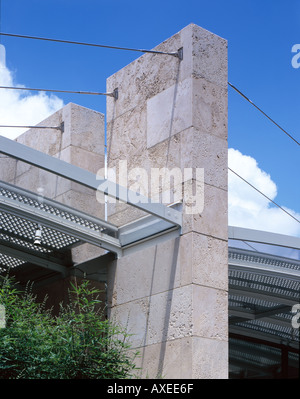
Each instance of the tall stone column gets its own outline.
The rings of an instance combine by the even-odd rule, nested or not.
[[[108,284],[111,316],[128,327],[133,348],[139,349],[140,356],[137,361],[142,377],[187,378],[228,378],[228,333],[227,232],[228,228],[227,211],[227,41],[195,25],[191,24],[155,48],[160,51],[173,52],[183,48],[183,59],[161,54],[145,54],[107,79],[107,92],[118,88],[119,96],[118,100],[107,98],[107,146],[108,168],[117,168],[125,160],[128,174],[136,168],[143,168],[151,177],[153,170],[164,168],[164,172],[179,169],[182,173],[182,181],[174,180],[171,187],[172,199],[180,197],[182,201],[183,223],[181,236],[130,254],[115,261],[109,270]],[[109,220],[118,225],[139,216],[126,205],[112,204],[108,207]],[[150,178],[144,182],[148,198],[156,195]],[[167,188],[163,180],[158,190],[162,202]],[[186,194],[195,195],[193,205]],[[124,185],[124,175],[119,183]]]

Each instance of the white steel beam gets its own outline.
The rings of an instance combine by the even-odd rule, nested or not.
[[[232,226],[228,226],[228,238],[235,240],[246,241],[266,244],[297,249],[300,249],[300,237],[289,236],[281,234],[263,231],[244,228]]]
[[[26,248],[19,248],[12,244],[6,243],[4,244],[0,242],[0,252],[5,255],[20,259],[25,261],[42,267],[48,269],[58,272],[65,276],[67,275],[68,271],[67,267],[59,264],[57,260],[52,257],[48,257],[48,259],[46,255],[39,253],[34,253]]]

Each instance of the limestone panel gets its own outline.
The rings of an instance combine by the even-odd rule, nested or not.
[[[190,232],[180,237],[179,265],[186,265],[186,267],[181,266],[181,285],[195,283],[193,284],[202,285],[208,287],[212,287],[226,291],[228,288],[228,265],[227,258],[228,248],[227,241],[217,239],[213,237],[197,233]]]
[[[179,32],[155,47],[156,50],[165,51],[177,51],[178,48],[183,47],[183,59],[180,65],[179,74],[176,80],[180,81],[190,76],[198,77],[202,77],[209,81],[225,88],[227,87],[227,41],[219,36],[195,24],[191,23]]]
[[[121,114],[111,122],[107,122],[107,150],[108,166],[111,167],[118,166],[118,160],[127,160],[129,169],[135,167],[141,166],[146,167],[145,162],[145,156],[144,152],[147,148],[146,135],[146,123],[147,117],[145,103],[140,103],[135,108]],[[129,153],[131,157],[127,157]]]
[[[101,248],[95,246],[90,244],[84,243],[86,244],[79,245],[78,247],[74,247],[72,250],[72,259],[75,264],[78,263],[85,262],[91,259],[93,259],[100,256],[105,254],[107,252]]]
[[[5,182],[13,182],[16,175],[16,167],[17,161],[2,154],[0,156],[0,179],[4,181]]]
[[[61,150],[71,146],[79,148],[86,151],[104,156],[104,115],[100,113],[80,106],[72,103],[71,102],[41,122],[38,126],[60,127],[64,122],[64,131],[52,129],[37,129],[39,128],[30,129],[18,137],[16,141],[29,147],[34,148],[49,155],[55,156],[59,156]]]
[[[119,92],[119,97],[117,101],[108,97],[107,122],[129,111],[157,94],[161,91],[175,84],[178,80],[180,65],[179,59],[171,56],[163,55],[156,55],[147,53],[142,56],[107,79],[107,91],[111,92],[117,87]],[[175,51],[178,50],[176,45]],[[151,64],[151,69],[148,68]]]
[[[126,256],[118,260],[116,269],[111,271],[110,278],[114,280],[114,285],[109,287],[109,296],[113,298],[111,305],[114,306],[127,302],[142,298],[142,297],[165,292],[172,288],[181,286],[181,272],[179,260],[180,242],[181,238],[166,241],[157,246],[152,246]]]
[[[33,148],[37,150],[53,156],[59,152],[61,147],[62,133],[60,130],[48,129],[41,129],[33,128],[35,129],[30,129],[18,137],[16,141],[29,147]],[[61,116],[61,111],[59,111],[39,124],[42,126],[51,126],[56,127],[60,125],[62,121]]]
[[[114,268],[110,268],[109,273],[109,280],[114,282],[114,286],[110,285],[108,295],[111,299],[111,306],[115,306],[142,298],[146,296],[150,295],[151,291],[153,268],[155,261],[154,257],[155,253],[155,247],[145,249],[142,253],[138,252],[129,255],[118,260]]]
[[[104,154],[97,154],[93,152],[88,151],[82,148],[71,145],[64,149],[60,152],[59,157],[62,160],[96,174],[98,170],[104,166]]]
[[[225,88],[213,83],[209,82],[202,78],[195,78],[192,80],[193,86],[193,114],[192,125],[197,128],[212,135],[217,136],[223,139],[227,140],[227,128],[228,110],[227,89],[227,85]]]
[[[121,325],[126,328],[129,334],[132,334],[130,341],[133,347],[139,347],[176,339],[188,336],[192,336],[193,331],[192,314],[192,286],[185,286],[169,291],[132,301],[112,308],[110,315],[112,319],[116,318]]]
[[[55,200],[78,210],[87,214],[95,217],[104,218],[104,205],[99,203],[96,199],[95,193],[88,194],[88,189],[86,194],[73,190],[69,190],[57,196]]]
[[[183,225],[182,232],[185,233],[193,231],[202,233],[219,239],[227,240],[228,234],[228,230],[227,191],[206,184],[204,190],[204,207],[202,213],[191,214],[186,211],[184,203],[183,216]]]
[[[41,126],[59,126],[64,122],[64,131],[45,129],[31,129],[26,132],[17,138],[18,142],[60,159],[96,174],[99,169],[104,168],[104,115],[72,103],[70,103],[40,123]],[[14,174],[14,182],[21,187],[36,193],[38,188],[43,188],[43,196],[61,201],[65,204],[96,216],[104,217],[104,202],[97,202],[96,192],[66,179],[23,162],[18,161]],[[12,170],[9,175],[12,177]]]
[[[193,30],[192,38],[193,52],[192,56],[193,58],[193,77],[203,77],[208,81],[216,84],[226,89],[227,89],[227,41],[220,37],[200,27],[194,25],[190,28]],[[184,30],[184,34],[188,34],[188,32]]]
[[[119,99],[115,102],[110,97],[108,100],[107,119],[108,123],[114,118],[135,107],[140,103],[152,97],[176,83],[185,80],[188,76],[201,77],[226,89],[227,87],[227,41],[204,29],[194,24],[190,24],[181,31],[154,48],[154,50],[170,52],[176,52],[179,48],[183,47],[183,60],[179,62],[178,58],[165,55],[145,54],[107,79],[107,91],[112,92],[117,86],[119,90]],[[147,67],[151,64],[151,69]]]
[[[28,190],[38,195],[40,187],[43,191],[43,196],[50,198],[54,198],[56,191],[57,176],[40,169],[33,167],[29,167],[26,173],[18,174],[14,180],[14,184],[26,190]],[[21,164],[18,161],[17,170],[19,170],[18,166]]]
[[[181,146],[181,166],[183,170],[186,168],[193,168],[194,171],[197,168],[204,168],[204,183],[205,183],[227,191],[227,180],[228,170],[227,166],[228,162],[228,155],[227,142],[221,138],[213,136],[196,128],[191,128],[180,134]]]
[[[85,108],[75,104],[71,103],[63,108],[63,118],[66,122],[66,128],[62,138],[62,148],[65,148],[71,145],[80,148],[89,152],[104,155],[104,115],[93,110]]]
[[[193,379],[228,379],[228,342],[224,341],[206,338],[193,337],[192,341],[193,361],[191,374]]]
[[[157,344],[150,345],[140,350],[140,354],[136,361],[137,366],[142,370],[137,370],[137,378],[183,379],[228,379],[228,346],[226,342],[222,341],[216,341],[208,338],[188,337]]]
[[[181,142],[184,137],[180,133],[169,136],[164,140],[153,146],[148,148],[147,155],[149,162],[149,166],[152,168],[167,168],[170,172],[174,168],[181,168]]]
[[[193,287],[189,285],[158,294],[152,295],[149,301],[150,307],[149,314],[149,318],[147,326],[147,337],[146,344],[150,345],[158,342],[168,341],[193,335],[192,293]]]
[[[136,366],[141,369],[137,371],[137,378],[168,379],[187,379],[191,378],[192,364],[192,338],[182,338],[166,342],[150,345],[140,349],[139,357],[136,360]]]
[[[190,232],[178,238],[167,240],[156,246],[151,246],[140,251],[135,252],[118,260],[114,269],[110,267],[110,278],[114,284],[109,286],[109,295],[112,299],[111,306],[116,306],[120,304],[143,298],[143,297],[166,292],[172,289],[182,287],[186,285],[195,284],[227,291],[228,285],[227,241],[217,239],[213,237],[193,232]]]
[[[116,321],[119,326],[122,326],[126,333],[130,335],[129,340],[132,348],[138,348],[143,346],[146,344],[147,334],[148,315],[149,309],[149,299],[148,297],[122,304],[111,309],[110,308],[109,317],[112,322]]]
[[[174,85],[161,92],[147,101],[147,148],[151,147],[156,144],[187,128],[189,128],[192,124],[192,79],[185,79],[185,80]]]
[[[198,285],[194,284],[193,287],[193,336],[202,337],[206,337],[226,341],[228,338],[228,307],[227,292],[222,290]]]

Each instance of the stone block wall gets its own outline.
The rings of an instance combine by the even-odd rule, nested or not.
[[[20,143],[28,146],[94,173],[105,166],[104,114],[70,103],[40,123],[40,126],[60,126],[63,122],[64,126],[63,132],[52,129],[30,129],[15,140]],[[104,219],[104,205],[97,202],[95,192],[73,182],[19,161],[17,161],[12,183],[36,193],[39,188],[43,188],[43,195],[64,204]],[[75,262],[81,262],[93,257],[103,251],[86,244],[72,250],[72,257]]]
[[[168,171],[179,167],[183,177],[182,181],[173,180],[170,189],[175,196],[182,199],[183,219],[182,236],[136,252],[115,261],[109,271],[110,315],[128,326],[134,348],[139,349],[141,355],[138,361],[142,377],[189,378],[227,378],[228,374],[227,243],[227,41],[195,25],[191,24],[156,47],[157,51],[175,52],[183,47],[183,60],[167,55],[145,54],[107,79],[107,91],[119,90],[119,100],[107,99],[107,140],[108,168],[118,168],[121,161],[125,161],[129,172],[140,167],[150,176],[154,168],[164,168]],[[113,222],[128,222],[139,216],[139,212],[124,204],[113,204],[108,210],[109,220]],[[138,183],[152,197],[169,190],[164,180],[151,191],[151,178]],[[198,207],[193,212],[193,206],[185,195],[187,188],[197,195]],[[184,168],[191,168],[193,173],[184,177]],[[198,175],[194,172],[198,169],[203,171]],[[128,187],[135,182],[127,180]]]
[[[16,141],[25,145],[94,173],[105,166],[104,114],[74,104],[69,103],[36,126],[60,127],[63,122],[64,126],[63,132],[55,129],[43,129],[33,128],[28,130],[17,138]],[[95,191],[87,189],[80,185],[20,161],[5,157],[0,157],[0,179],[39,195],[41,188],[44,196],[84,212],[103,218],[105,213],[104,206],[97,201]],[[41,281],[36,290],[39,298],[43,299],[46,293],[49,297],[48,304],[56,309],[59,302],[67,298],[70,278],[57,281]],[[87,244],[82,244],[71,249],[71,262],[79,263],[103,254],[103,249]],[[101,290],[105,287],[101,283]],[[34,278],[29,275],[29,279]]]

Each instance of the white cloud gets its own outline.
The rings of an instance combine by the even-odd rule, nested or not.
[[[0,125],[20,125],[24,126],[37,124],[64,106],[63,101],[54,95],[47,95],[43,92],[34,93],[24,90],[0,89]],[[6,67],[4,63],[0,63],[0,86],[19,87],[25,87],[16,83],[12,72]],[[13,139],[28,129],[0,128],[0,135]]]
[[[296,236],[300,236],[300,224],[280,209],[238,177],[229,171],[228,181],[229,225],[249,228]],[[231,147],[228,151],[228,157],[229,167],[258,189],[272,200],[276,202],[277,189],[276,185],[268,174],[260,169],[255,159],[249,156],[244,155]],[[298,219],[300,219],[300,214],[281,205],[284,209]]]

